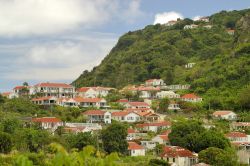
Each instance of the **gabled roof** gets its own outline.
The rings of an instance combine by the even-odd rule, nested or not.
[[[34,98],[33,97],[32,101],[40,101],[53,100],[58,100],[56,98],[52,96],[50,96],[46,97]]]
[[[244,133],[240,132],[229,132],[231,133],[227,133],[226,136],[226,137],[233,138],[242,137],[246,137],[248,136]]]
[[[163,150],[163,154],[162,152],[161,157],[196,157],[192,152],[187,149],[177,146],[165,146]]]
[[[139,150],[144,149],[143,146],[140,145],[134,142],[128,142],[128,150]]]
[[[16,90],[20,90],[26,88],[30,88],[30,86],[17,86],[12,89]]]
[[[89,110],[83,113],[85,115],[103,115],[107,112],[100,110]]]
[[[131,113],[138,114],[136,115],[141,116],[139,114],[135,112],[124,111],[120,111],[118,112],[114,112],[113,111],[112,116],[125,116]]]
[[[136,133],[136,131],[134,129],[130,128],[127,129],[128,134]]]
[[[198,96],[193,93],[189,94],[186,94],[181,97],[181,98],[192,99],[202,98]]]
[[[168,135],[159,135],[159,136],[162,140],[167,141],[169,140]]]
[[[59,118],[53,117],[43,117],[41,118],[34,118],[33,117],[32,122],[40,122],[43,123],[41,122],[48,123],[53,123],[58,122],[62,122]]]
[[[57,87],[68,88],[73,88],[73,86],[65,83],[38,83],[40,84],[36,84],[35,87],[56,87],[59,88]]]
[[[137,90],[140,91],[160,91],[160,88],[158,87],[148,87],[141,86],[137,87]]]
[[[89,87],[82,87],[78,89],[77,88],[77,92],[86,92],[91,88]]]
[[[6,97],[12,94],[12,92],[5,92],[1,93],[2,96]]]
[[[121,99],[115,102],[122,103],[126,103],[130,102],[126,99]]]
[[[212,114],[215,116],[219,116],[218,115],[222,116],[223,115],[227,115],[231,113],[235,113],[233,111],[225,110],[221,111],[216,111]]]

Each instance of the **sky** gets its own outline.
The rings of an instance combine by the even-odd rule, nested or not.
[[[222,10],[238,10],[250,8],[250,0],[157,0],[0,0],[0,92],[10,91],[15,86],[27,82],[32,85],[41,82],[59,82],[70,83],[74,80],[85,70],[90,70],[95,66],[101,63],[101,60],[107,55],[117,42],[120,36],[129,31],[141,29],[150,24],[165,23],[170,20],[181,18],[187,18],[196,19],[202,16],[207,16]]]

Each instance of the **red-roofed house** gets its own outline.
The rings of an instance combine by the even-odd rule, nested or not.
[[[147,123],[140,124],[137,124],[136,127],[140,130],[145,132],[150,131],[156,132],[163,129],[167,129],[171,127],[171,122],[165,121],[161,122]]]
[[[141,98],[148,99],[155,98],[157,93],[158,91],[159,93],[160,89],[159,87],[147,86],[148,87],[140,86],[139,86],[137,89],[137,90],[139,93],[139,97]]]
[[[202,100],[202,98],[192,93],[193,94],[186,94],[181,97],[181,100],[189,102],[201,102]]]
[[[148,79],[150,80],[146,80],[145,83],[146,86],[161,86],[165,85],[164,81],[161,79]]]
[[[178,166],[191,166],[197,163],[198,159],[197,154],[193,153],[187,149],[177,146],[165,146],[163,150],[163,152],[160,156],[161,158],[165,160],[170,164],[174,164]]]
[[[140,145],[135,142],[128,142],[128,147],[129,155],[132,156],[145,156],[145,151],[144,147]]]
[[[125,104],[125,107],[128,108],[136,109],[139,108],[150,108],[150,105],[144,102],[129,102]]]
[[[127,134],[127,139],[128,141],[133,140],[137,138],[136,133],[137,133],[135,129],[129,128],[127,130],[128,136]]]
[[[47,82],[49,83],[40,83],[35,85],[34,88],[34,93],[46,97],[53,96],[59,98],[71,98],[75,96],[75,88],[71,85],[63,83],[51,83]]]
[[[127,122],[131,123],[141,121],[141,117],[138,113],[126,111],[121,111],[119,112],[113,112],[112,115],[112,119],[122,122]]]
[[[78,106],[85,107],[85,108],[90,107],[105,108],[110,107],[106,105],[108,104],[107,103],[105,99],[101,98],[87,98],[77,97],[73,99],[77,102],[77,104]]]
[[[115,88],[105,87],[84,87],[77,89],[77,95],[81,97],[88,98],[92,98],[103,97],[107,96],[110,91],[114,89]]]
[[[234,35],[235,31],[234,29],[227,29],[227,33],[230,35]]]
[[[97,110],[89,110],[83,113],[84,116],[85,114],[88,118],[88,123],[105,123],[110,124],[111,122],[111,113],[107,111]]]
[[[208,22],[209,22],[209,17],[205,16],[204,17],[200,17],[199,20],[199,21]]]
[[[227,133],[226,136],[230,141],[235,142],[248,142],[249,141],[248,136],[247,134],[240,132],[229,132],[231,133]]]
[[[169,140],[168,136],[171,131],[169,130],[165,131],[165,132],[158,135],[153,138],[152,137],[152,141],[157,143],[160,144],[168,145],[169,144]]]
[[[32,101],[32,103],[39,105],[56,105],[57,103],[57,98],[55,97],[49,96],[51,97],[46,97],[34,98],[30,101]]]
[[[33,87],[29,86],[17,86],[15,87],[14,87],[12,91],[13,93],[13,97],[11,98],[15,97],[19,98],[18,97],[26,96],[34,94],[33,89]]]
[[[11,99],[15,97],[13,92],[4,92],[0,94],[4,97],[5,97],[9,99]]]
[[[33,123],[37,123],[39,124],[41,128],[50,130],[50,131],[54,132],[59,126],[63,126],[63,122],[58,118],[54,117],[43,117],[41,118],[33,118],[32,121]]]
[[[232,120],[236,120],[237,119],[237,115],[232,111],[227,110],[223,110],[221,111],[216,111],[213,113],[213,117],[220,119]]]

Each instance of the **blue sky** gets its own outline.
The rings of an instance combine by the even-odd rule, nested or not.
[[[98,65],[116,43],[119,37],[126,32],[142,28],[149,24],[162,23],[177,17],[193,18],[197,16],[206,16],[224,10],[236,10],[245,9],[250,7],[250,1],[244,0],[150,0],[53,0],[45,0],[41,1],[35,0],[14,0],[8,1],[4,0],[0,0],[0,92],[8,91],[12,89],[15,85],[19,85],[26,81],[32,84],[45,81],[70,83],[75,79],[86,69],[90,70],[94,66]]]

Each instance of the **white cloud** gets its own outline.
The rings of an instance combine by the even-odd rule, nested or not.
[[[53,34],[62,32],[75,30],[78,28],[90,28],[98,26],[113,20],[112,18],[119,16],[119,18],[127,19],[129,21],[141,14],[140,7],[140,0],[132,0],[124,2],[125,4],[120,3],[123,1],[113,0],[0,0],[0,36],[14,36],[41,35]]]
[[[104,57],[109,53],[110,49],[115,45],[116,39],[112,38],[101,39],[87,38],[85,37],[84,39],[74,40],[69,40],[49,42],[43,44],[37,43],[31,47],[25,55],[26,56],[21,55],[12,62],[14,66],[18,66],[18,69],[11,72],[9,72],[5,75],[5,79],[22,80],[42,80],[46,81],[57,80],[74,80],[81,74],[83,70],[90,69],[95,66],[99,64]]]
[[[202,17],[200,16],[196,16],[191,19],[195,21],[196,21],[200,19]]]
[[[155,17],[154,24],[159,24],[157,23],[162,24],[164,24],[168,22],[169,21],[173,20],[177,20],[178,18],[183,19],[183,15],[180,13],[173,11],[169,12],[160,13],[156,14]]]
[[[128,9],[124,11],[124,12],[121,16],[122,20],[124,20],[129,23],[134,23],[136,19],[144,15],[145,14],[144,12],[140,10],[141,0],[133,0],[129,3],[128,8]]]

